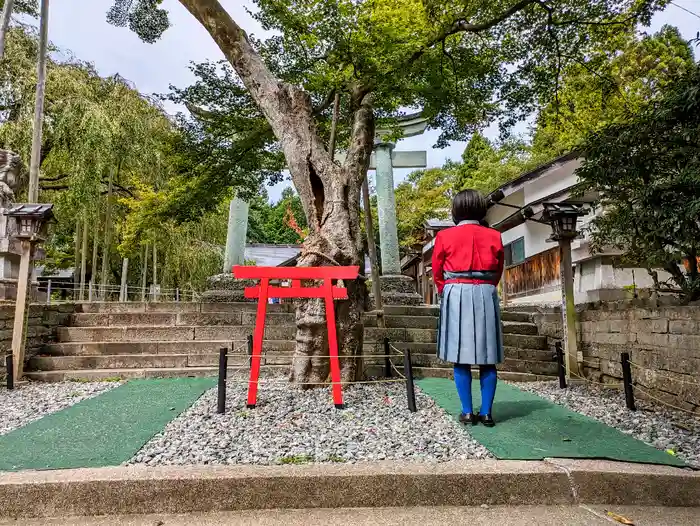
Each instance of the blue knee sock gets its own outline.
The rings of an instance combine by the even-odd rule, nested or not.
[[[462,412],[466,414],[473,413],[471,387],[472,380],[471,371],[471,366],[463,364],[454,364],[454,378],[457,391],[462,407]]]
[[[491,414],[496,390],[497,380],[497,371],[495,365],[480,365],[480,372],[481,402],[480,415]]]

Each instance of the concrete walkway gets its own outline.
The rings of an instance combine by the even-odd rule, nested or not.
[[[342,514],[359,504],[372,509],[459,506],[504,505],[575,506],[585,504],[620,506],[700,507],[700,473],[671,467],[597,461],[556,459],[543,462],[503,461],[466,461],[431,464],[388,462],[348,465],[238,466],[223,467],[193,466],[147,468],[136,466],[113,468],[0,473],[0,517],[30,520],[65,516],[175,514],[222,512],[280,509],[335,509]]]
[[[402,526],[409,525],[432,526],[443,526],[447,524],[469,524],[473,526],[492,526],[496,524],[507,526],[587,526],[620,524],[604,516],[607,509],[632,520],[636,526],[695,526],[700,512],[697,508],[621,507],[582,506],[498,506],[489,508],[439,507],[407,508],[375,508],[292,510],[276,510],[246,511],[208,514],[121,516],[94,518],[71,518],[7,521],[0,520],[0,525],[27,526],[196,526],[255,526]]]

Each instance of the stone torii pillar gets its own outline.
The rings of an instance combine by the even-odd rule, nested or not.
[[[383,302],[387,304],[420,304],[423,300],[416,290],[416,284],[411,277],[402,275],[398,240],[393,168],[425,168],[427,164],[426,151],[394,151],[395,144],[387,140],[390,130],[377,130],[377,139],[375,143],[375,150],[369,169],[376,169],[376,185],[381,257],[381,285]],[[400,119],[399,126],[403,138],[421,135],[427,127],[427,120],[419,114],[413,114]]]
[[[247,202],[236,197],[230,201],[226,244],[223,263],[222,273],[208,278],[207,283],[207,290],[203,295],[204,301],[217,302],[238,302],[245,301],[244,294],[244,288],[252,283],[244,280],[235,280],[232,275],[232,266],[237,265],[243,265],[245,261],[245,252],[248,222],[249,206]]]
[[[249,209],[248,203],[236,197],[230,201],[226,244],[223,267],[222,273],[230,273],[233,265],[243,265],[245,261],[245,251],[247,232]]]

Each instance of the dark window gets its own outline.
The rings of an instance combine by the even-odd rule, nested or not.
[[[524,239],[525,238],[521,237],[508,244],[504,246],[505,264],[506,266],[510,266],[518,264],[525,260]]]

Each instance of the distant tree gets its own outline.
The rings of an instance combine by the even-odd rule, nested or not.
[[[289,217],[290,212],[296,223],[302,230],[306,228],[306,222],[301,201],[292,188],[286,188],[283,192],[280,200],[274,204],[269,203],[266,194],[254,199],[250,203],[248,242],[279,244],[298,244],[302,242],[300,235],[290,224]]]
[[[419,248],[424,239],[424,225],[427,220],[433,218],[447,219],[449,212],[454,183],[450,171],[438,168],[412,172],[396,189],[397,217],[398,234],[402,252],[406,253]]]
[[[449,172],[456,192],[466,189],[475,189],[487,194],[516,177],[522,172],[530,167],[536,162],[532,157],[529,145],[518,137],[510,137],[498,143],[493,144],[480,134],[476,134],[469,142],[462,155],[462,163],[447,162],[443,168]]]
[[[600,46],[587,58],[573,63],[564,72],[558,97],[547,104],[539,114],[533,139],[533,155],[543,162],[575,148],[587,134],[613,122],[623,122],[643,108],[647,101],[660,93],[680,75],[695,68],[695,63],[692,48],[675,27],[665,26],[654,35],[621,33],[612,41]]]
[[[627,261],[648,269],[661,268],[666,270],[686,301],[700,299],[700,277],[698,273],[698,257],[700,253],[700,138],[700,68],[696,66],[692,71],[668,85],[660,99],[649,103],[629,122],[609,124],[588,137],[582,146],[583,162],[577,173],[582,183],[582,191],[598,191],[601,213],[592,222],[593,247],[596,251],[611,247],[623,250]]]

